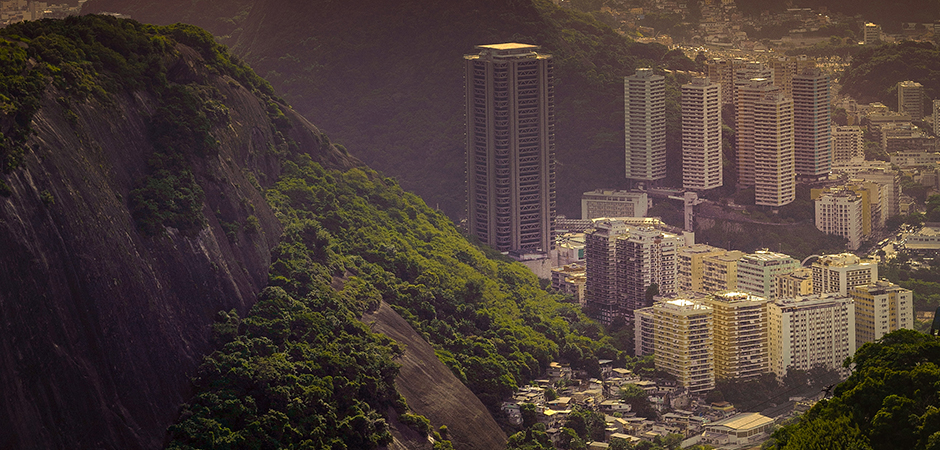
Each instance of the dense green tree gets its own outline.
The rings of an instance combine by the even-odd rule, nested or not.
[[[631,411],[636,413],[639,416],[654,419],[658,418],[658,414],[651,404],[648,399],[648,393],[640,387],[631,383],[622,386],[619,392],[620,399],[631,405]]]
[[[848,362],[854,367],[850,378],[836,387],[832,399],[820,402],[795,422],[784,426],[773,434],[773,441],[766,448],[795,450],[829,448],[845,448],[862,449],[889,448],[928,449],[937,442],[934,437],[940,424],[938,414],[940,402],[937,386],[940,381],[940,340],[911,330],[900,330],[884,336],[879,342],[864,344]]]

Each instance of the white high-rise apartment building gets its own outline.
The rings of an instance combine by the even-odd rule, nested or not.
[[[721,101],[721,86],[704,78],[693,78],[692,82],[682,86],[682,158],[683,188],[691,190],[707,190],[722,186],[722,166]]]
[[[924,116],[923,112],[924,104],[924,89],[921,83],[908,80],[897,83],[898,103],[898,112],[904,114],[909,114],[912,120],[921,120]]]
[[[774,298],[778,290],[776,284],[778,275],[792,272],[800,267],[800,262],[788,255],[769,251],[762,250],[754,253],[745,255],[737,261],[737,290],[752,293],[768,299]]]
[[[655,350],[655,333],[656,329],[654,312],[652,307],[648,307],[638,309],[634,311],[634,356],[646,356],[654,354]]]
[[[641,227],[630,231],[627,237],[622,236],[617,240],[616,247],[617,273],[620,282],[621,304],[622,312],[630,320],[634,310],[649,306],[652,302],[646,300],[646,289],[656,283],[660,295],[676,293],[677,287],[677,250],[685,242],[682,237],[648,227]]]
[[[552,56],[537,52],[540,46],[518,43],[476,46],[480,53],[465,56],[467,174],[468,188],[468,230],[483,242],[503,252],[521,249],[548,252],[554,248],[555,194],[554,169],[554,77]]]
[[[773,71],[773,76],[774,84],[782,89],[785,96],[792,96],[792,86],[793,78],[801,73],[805,70],[815,68],[815,59],[804,55],[797,56],[781,56],[771,61],[770,65]]]
[[[831,170],[833,155],[831,129],[830,86],[830,76],[818,69],[806,69],[791,78],[791,88],[793,103],[793,113],[795,168],[796,174],[801,180],[814,181],[827,177]]]
[[[738,185],[742,187],[749,187],[754,186],[755,165],[756,128],[758,124],[756,117],[758,103],[763,101],[767,95],[781,92],[779,88],[768,78],[755,78],[747,84],[736,88],[735,111],[735,119],[737,127],[735,134],[737,143]],[[762,127],[768,127],[767,119],[762,117]]]
[[[683,298],[675,298],[656,303],[651,307],[653,322],[653,343],[655,367],[674,376],[681,386],[693,393],[707,392],[715,388],[715,381],[712,313],[712,308],[703,303]]]
[[[639,68],[633,76],[624,77],[625,143],[625,173],[627,179],[635,181],[655,181],[665,178],[666,172],[665,121],[665,77],[654,75],[652,68]]]
[[[813,293],[817,294],[828,293],[834,293],[845,297],[852,287],[874,283],[878,280],[878,265],[875,261],[863,259],[850,253],[825,255],[817,259],[812,265],[812,274]]]
[[[863,230],[863,199],[861,195],[849,190],[840,190],[824,193],[814,200],[815,208],[815,224],[817,229],[827,234],[832,234],[845,237],[848,241],[848,248],[852,250],[858,249],[862,242]]]
[[[837,126],[832,128],[833,148],[833,164],[848,163],[854,158],[864,158],[864,149],[863,130],[858,126]]]
[[[794,202],[796,193],[794,139],[794,121],[793,100],[778,93],[768,93],[755,104],[753,112],[754,116],[754,167],[755,205],[778,207]]]
[[[854,354],[856,349],[855,310],[854,301],[846,295],[832,294],[816,294],[809,296],[775,301],[767,304],[768,318],[768,335],[771,369],[779,377],[784,377],[789,369],[808,370],[817,365],[832,369],[841,370],[843,361]]]
[[[863,344],[876,341],[886,334],[899,329],[913,329],[913,308],[912,291],[898,286],[885,280],[880,280],[872,284],[856,286],[848,291],[855,302],[856,320],[856,348],[860,348]]]
[[[765,79],[774,85],[774,73],[773,68],[761,62],[755,61],[745,61],[737,58],[733,63],[734,76],[733,80],[734,86],[732,94],[734,103],[737,104],[738,100],[739,90],[750,85],[752,79]]]
[[[712,83],[718,83],[721,88],[721,96],[722,104],[733,104],[735,97],[734,90],[735,68],[743,65],[746,61],[742,59],[729,60],[729,59],[714,58],[708,61],[706,65],[707,76]]]
[[[769,301],[762,297],[735,291],[721,291],[707,296],[705,304],[712,308],[713,337],[715,357],[715,380],[732,379],[745,381],[757,378],[770,370],[768,345],[766,305]]]

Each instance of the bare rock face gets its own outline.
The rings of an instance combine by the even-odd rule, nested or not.
[[[274,182],[279,174],[278,140],[266,110],[267,104],[230,77],[207,74],[205,83],[220,93],[230,117],[211,131],[220,144],[216,155],[192,158],[193,173],[206,195],[202,210],[208,225],[190,236],[168,227],[162,235],[148,236],[137,230],[129,209],[130,192],[147,171],[147,159],[153,152],[147,124],[156,99],[139,92],[117,94],[107,106],[94,100],[64,106],[53,86],[48,88],[32,124],[34,130],[21,168],[4,177],[13,194],[0,198],[0,397],[0,448],[156,448],[163,445],[166,431],[188,394],[190,376],[209,347],[209,325],[218,311],[235,309],[243,315],[266,282],[271,249],[276,243],[282,229],[259,189]],[[290,123],[289,138],[324,166],[343,169],[361,164],[325,142],[318,130],[290,109],[280,105]],[[197,74],[201,59],[196,52],[180,51],[180,69],[169,74],[183,78]]]
[[[361,321],[369,324],[373,331],[387,335],[405,348],[404,354],[398,362],[402,364],[395,386],[405,398],[410,408],[417,413],[430,419],[433,430],[443,425],[447,425],[449,438],[456,449],[487,450],[504,448],[508,439],[484,405],[436,356],[433,347],[396,312],[383,302],[377,310],[364,316]],[[408,430],[400,430],[395,433],[396,441],[389,449],[402,448],[418,449],[431,446],[426,443],[408,436]]]

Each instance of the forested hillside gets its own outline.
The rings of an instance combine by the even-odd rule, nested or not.
[[[265,283],[272,249],[281,233],[281,226],[259,189],[280,177],[280,158],[292,148],[331,168],[346,169],[362,164],[323,142],[319,131],[273,96],[269,85],[215,44],[210,34],[190,26],[156,27],[104,17],[87,16],[16,24],[0,30],[0,252],[0,391],[2,395],[0,448],[154,448],[163,444],[165,432],[189,389],[189,377],[210,347],[208,326],[219,310],[246,312]]]
[[[101,15],[22,23],[0,31],[2,131],[0,186],[0,299],[5,319],[0,325],[0,386],[4,399],[0,448],[156,448],[172,438],[171,446],[368,448],[439,433],[439,446],[487,449],[501,446],[505,439],[485,408],[495,412],[501,399],[541,373],[556,358],[596,374],[598,358],[623,359],[624,344],[604,336],[601,328],[560,297],[546,292],[527,268],[475,247],[459,234],[449,218],[352,157],[275,96],[271,87],[200,29],[189,25],[153,26]],[[398,368],[443,364],[461,386],[450,399],[420,398],[446,405],[425,419],[408,407]],[[420,361],[411,350],[375,332],[360,317],[384,304],[384,321],[401,315],[433,346]],[[470,411],[477,420],[454,413]],[[461,424],[444,423],[462,416]]]
[[[460,236],[445,216],[427,207],[417,196],[405,192],[392,180],[358,168],[345,173],[327,170],[300,154],[294,162],[286,162],[284,175],[266,195],[284,225],[285,233],[274,251],[268,287],[245,321],[232,314],[223,314],[215,332],[221,348],[205,360],[196,381],[197,397],[184,409],[182,422],[171,429],[177,446],[213,447],[228,442],[246,445],[263,441],[281,449],[310,440],[317,449],[338,440],[349,448],[372,448],[389,442],[387,408],[404,415],[409,410],[391,385],[397,372],[392,359],[403,351],[395,343],[371,333],[356,317],[386,301],[433,344],[439,358],[495,413],[502,400],[539,375],[556,357],[597,374],[597,358],[622,359],[621,350],[575,307],[542,290],[533,274],[520,264],[492,260]],[[431,420],[434,429],[448,424]]]
[[[889,44],[865,50],[856,55],[841,77],[844,93],[853,97],[861,103],[880,101],[892,110],[898,110],[896,83],[908,80],[919,82],[924,86],[925,96],[925,107],[929,107],[931,99],[940,99],[940,48],[929,42],[906,41],[896,44]],[[926,115],[931,113],[925,110]]]
[[[820,402],[800,418],[774,433],[774,441],[763,448],[782,450],[795,450],[832,448],[864,450],[869,449],[900,449],[923,450],[940,448],[940,347],[940,339],[910,330],[900,330],[887,335],[878,342],[866,344],[858,350],[851,360],[853,371],[849,379],[835,387],[832,398]]]
[[[256,0],[243,10],[244,1],[223,0],[207,11],[201,1],[177,1],[178,7],[158,8],[143,0],[93,0],[86,4],[86,11],[127,11],[140,20],[158,23],[192,20],[218,35],[230,35],[226,42],[303,114],[373,168],[398,179],[403,186],[455,219],[463,214],[465,198],[463,55],[474,52],[475,45],[512,41],[536,44],[556,58],[556,127],[558,208],[561,215],[580,216],[580,194],[596,187],[624,187],[623,75],[632,75],[636,67],[693,68],[693,62],[663,46],[635,44],[586,14],[555,7],[549,0],[465,0],[449,2],[426,0],[397,1],[367,0],[353,2]],[[679,156],[678,89],[670,89],[668,147],[673,157]],[[214,13],[238,18],[236,31],[216,25]],[[674,164],[669,179],[681,183],[680,167]]]

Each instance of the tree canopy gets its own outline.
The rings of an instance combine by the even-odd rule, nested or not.
[[[772,442],[764,448],[783,450],[819,449],[823,448],[868,449],[899,448],[923,450],[940,448],[940,347],[940,339],[910,330],[898,330],[885,336],[877,342],[863,345],[848,362],[853,371],[849,379],[835,387],[833,398],[821,401],[800,418],[776,431]]]

